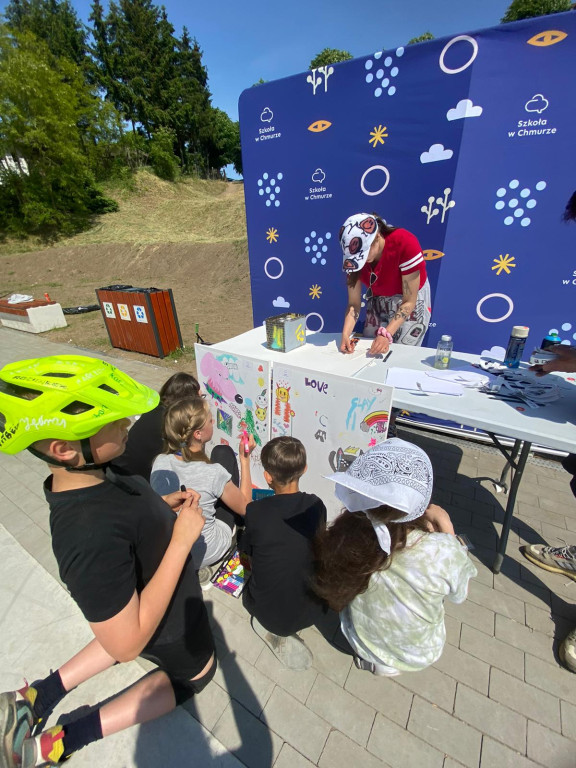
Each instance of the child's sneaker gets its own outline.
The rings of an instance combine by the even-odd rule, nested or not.
[[[61,762],[64,752],[64,731],[61,725],[57,725],[32,738],[28,738],[24,741],[20,768],[35,768],[35,766],[52,766],[57,765]]]
[[[252,616],[251,623],[253,629],[266,644],[277,658],[288,668],[297,671],[302,671],[307,669],[311,666],[313,659],[313,655],[303,640],[296,635],[290,635],[286,637],[276,635],[268,631]]]
[[[562,663],[569,671],[576,673],[576,627],[566,637],[559,649],[559,656]]]
[[[549,571],[563,574],[576,581],[576,546],[553,547],[542,545],[525,545],[519,549],[527,559],[540,567]]]
[[[34,715],[33,702],[36,692],[26,684],[24,688],[13,692],[5,692],[0,694],[0,768],[12,768],[20,765],[23,743],[30,735],[34,726],[38,723],[39,719]]]

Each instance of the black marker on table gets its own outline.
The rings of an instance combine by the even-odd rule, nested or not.
[[[383,359],[382,362],[384,363],[388,360],[392,353],[392,349],[391,348]]]

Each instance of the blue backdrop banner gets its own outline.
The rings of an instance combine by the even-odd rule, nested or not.
[[[455,349],[474,353],[506,344],[513,324],[530,326],[527,353],[554,327],[566,344],[576,340],[576,224],[562,221],[563,210],[576,187],[576,98],[576,13],[568,12],[386,51],[246,89],[239,100],[254,319],[255,326],[271,315],[292,311],[306,314],[309,330],[341,331],[347,294],[337,231],[347,217],[356,212],[377,212],[389,223],[412,230],[422,245],[432,289],[432,321],[425,345],[434,346],[443,332],[453,335]]]

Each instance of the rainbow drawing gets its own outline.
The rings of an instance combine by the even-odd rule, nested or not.
[[[372,428],[375,432],[380,434],[386,432],[389,418],[389,413],[386,411],[374,411],[366,416],[360,425],[360,429],[365,432],[369,432]]]

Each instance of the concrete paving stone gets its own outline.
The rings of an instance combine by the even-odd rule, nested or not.
[[[545,691],[564,700],[576,705],[576,678],[574,674],[562,667],[553,663],[549,663],[529,654],[526,654],[525,664],[526,670],[525,679],[528,684]],[[550,662],[554,661],[551,655]]]
[[[460,532],[461,529],[470,527],[472,519],[472,512],[469,510],[461,508],[463,507],[451,499],[444,506],[449,515],[456,530]]]
[[[367,743],[376,713],[374,709],[323,675],[319,673],[306,703],[306,707],[321,717],[362,747]]]
[[[462,763],[458,762],[454,760],[450,757],[446,756],[444,761],[444,765],[443,768],[462,768]]]
[[[560,731],[560,703],[558,698],[549,694],[494,667],[491,671],[489,694],[490,698],[531,719],[546,725],[556,731]]]
[[[576,707],[573,705],[565,701],[561,701],[561,716],[562,734],[566,737],[576,741]]]
[[[495,616],[494,611],[470,599],[470,593],[469,598],[463,603],[459,604],[455,604],[449,601],[445,601],[445,611],[447,615],[451,616],[462,623],[472,626],[488,634],[494,634]],[[482,592],[480,597],[485,598]],[[493,589],[488,591],[492,593]]]
[[[274,682],[255,667],[243,660],[239,664],[239,659],[235,651],[231,651],[220,663],[214,679],[219,686],[228,692],[229,696],[243,704],[254,716],[259,717],[275,686]]]
[[[452,504],[465,510],[469,511],[475,515],[481,515],[486,517],[486,519],[492,520],[494,515],[494,503],[489,503],[480,500],[475,496],[464,496],[456,490],[452,494]]]
[[[330,731],[329,724],[280,688],[276,687],[263,712],[261,719],[267,722],[270,728],[298,751],[310,760],[316,764],[319,759]]]
[[[540,633],[552,638],[555,636],[555,622],[551,613],[550,608],[540,608],[530,605],[526,605],[526,626]]]
[[[552,473],[548,473],[545,475],[537,475],[537,482],[545,487],[546,490],[563,492],[569,487],[570,474],[562,468],[559,472],[552,475]]]
[[[277,760],[274,764],[274,768],[314,768],[314,764],[312,763],[288,744],[284,743]]]
[[[340,686],[343,686],[353,663],[353,657],[338,650],[328,643],[326,639],[314,628],[306,628],[298,634],[304,641],[312,653],[314,658],[313,664],[315,669],[320,673],[331,679]]]
[[[193,697],[181,705],[186,711],[206,728],[211,732],[230,702],[230,695],[213,680],[201,694]]]
[[[275,657],[271,650],[264,646],[255,666],[260,671],[275,682],[279,686],[293,696],[299,701],[304,704],[311,690],[318,673],[314,667],[301,671],[295,671],[287,668]]]
[[[267,723],[255,717],[238,702],[231,700],[214,727],[212,732],[215,738],[220,742],[242,763],[249,768],[270,768],[278,756],[282,747],[282,739],[268,727]]]
[[[454,714],[459,718],[480,731],[487,734],[522,754],[526,754],[526,718],[508,708],[460,683],[457,690]]]
[[[490,588],[475,581],[471,581],[469,586],[468,599],[464,605],[466,605],[470,602],[475,603],[520,622],[524,622],[525,616],[525,611],[524,602],[516,597],[507,595],[504,593]],[[469,623],[464,618],[462,620],[464,624]]]
[[[457,647],[459,646],[460,635],[462,622],[447,614],[446,613],[444,618],[446,631],[446,640],[448,644]]]
[[[551,612],[553,616],[561,616],[568,620],[573,628],[576,623],[576,609],[572,601],[567,602],[565,598],[552,591],[551,594]]]
[[[548,544],[553,547],[564,546],[572,544],[574,537],[572,537],[570,532],[565,528],[557,526],[544,521],[542,523],[542,533],[543,537]]]
[[[434,667],[430,667],[424,670],[416,672],[408,672],[398,676],[395,680],[401,685],[416,694],[447,711],[452,713],[454,703],[456,688],[456,681],[445,673]]]
[[[216,602],[225,609],[234,613],[248,623],[250,618],[249,614],[243,606],[241,598],[236,598],[226,593],[219,589],[213,587],[204,592],[204,599],[207,604]]]
[[[17,538],[24,529],[34,524],[30,517],[24,513],[20,509],[4,496],[0,494],[0,524],[13,536]]]
[[[526,518],[535,518],[539,520],[561,528],[565,528],[565,524],[564,515],[559,513],[543,509],[539,506],[529,504],[522,502],[518,502],[517,508],[521,517]]]
[[[568,530],[572,533],[576,533],[576,518],[565,516],[565,523]],[[570,536],[571,544],[576,540],[576,536]]]
[[[573,495],[567,481],[564,491],[555,490],[541,497],[540,506],[547,511],[564,514],[572,517],[576,516],[576,497]]]
[[[336,731],[332,731],[329,736],[320,760],[318,764],[319,768],[351,768],[355,767],[370,768],[382,768],[388,765],[383,760],[378,757],[371,755],[344,735]]]
[[[453,493],[463,496],[469,499],[475,499],[478,485],[476,478],[472,478],[468,476],[459,475],[455,481],[451,484]]]
[[[573,768],[576,764],[576,743],[572,740],[564,737],[535,722],[529,721],[528,726],[528,741],[527,756],[545,766],[552,765],[556,768]]]
[[[415,696],[408,724],[408,730],[421,738],[439,750],[459,761],[470,768],[477,768],[480,760],[482,734],[462,721],[419,698]]]
[[[522,680],[524,679],[524,655],[522,651],[508,644],[464,624],[460,638],[460,650],[486,662],[492,666],[497,667]]]
[[[538,764],[498,742],[493,740],[487,736],[483,736],[482,752],[480,768],[542,768]],[[547,768],[556,768],[556,766],[549,765]]]
[[[488,694],[490,668],[489,664],[458,648],[446,645],[443,653],[439,660],[435,663],[435,667],[458,681],[463,682],[480,692],[486,695]]]
[[[49,513],[48,505],[44,502],[40,502],[39,504],[27,506],[25,512],[28,517],[46,533],[49,535],[51,534],[50,528]]]
[[[229,650],[234,650],[243,658],[251,664],[255,663],[265,644],[253,630],[248,621],[237,615],[217,602],[213,602],[212,624],[214,633],[221,636]]]
[[[508,578],[502,574],[494,577],[494,589],[498,592],[502,592],[509,596],[516,597],[525,603],[530,603],[538,606],[545,605],[550,605],[550,590],[546,587],[540,586],[523,581],[518,583]]]
[[[496,614],[496,638],[508,644],[540,658],[546,660],[553,658],[553,643],[551,638],[547,635],[532,629],[528,626],[521,624],[499,614]]]
[[[366,671],[357,669],[353,665],[348,676],[345,687],[351,694],[372,707],[401,726],[406,727],[413,699],[413,693],[404,688],[391,678],[376,676]]]
[[[52,554],[51,536],[34,523],[24,528],[18,535],[18,542],[31,556],[38,560]]]
[[[444,753],[436,749],[407,730],[399,726],[379,713],[376,717],[367,747],[368,751],[379,758],[384,757],[391,768],[432,768],[442,768],[444,760]]]
[[[470,557],[477,570],[477,574],[474,578],[474,581],[481,583],[488,587],[492,588],[494,581],[494,574],[490,567],[480,560],[478,555],[474,551],[470,552]]]

